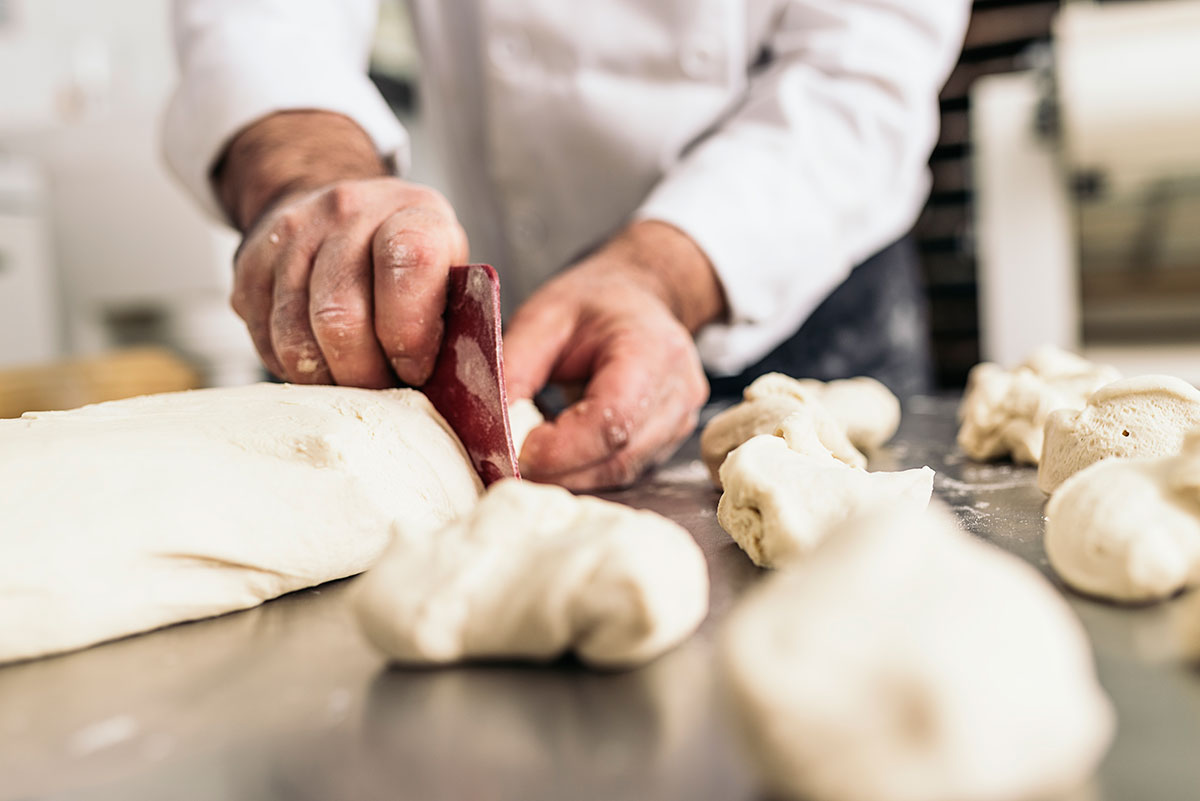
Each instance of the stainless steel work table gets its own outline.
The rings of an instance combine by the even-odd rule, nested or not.
[[[299,592],[250,611],[178,626],[63,656],[0,668],[0,800],[17,799],[407,799],[463,801],[490,799],[751,799],[760,797],[721,713],[713,675],[713,635],[733,601],[761,574],[719,528],[714,512],[718,495],[709,487],[694,437],[675,459],[643,485],[608,497],[665,514],[691,530],[708,558],[712,581],[711,614],[697,635],[680,648],[644,669],[614,674],[592,672],[567,659],[549,666],[486,665],[434,670],[391,669],[363,642],[344,604],[353,579]],[[1117,739],[1085,799],[1192,800],[1200,799],[1200,668],[1186,660],[1178,630],[1182,602],[1129,609],[1067,595],[1093,638],[1101,679],[1120,714]],[[938,471],[936,495],[953,508],[966,528],[1048,571],[1041,543],[1043,499],[1028,468],[967,463],[954,448],[954,401],[916,398],[907,406],[899,437],[872,460],[872,470],[929,465]]]

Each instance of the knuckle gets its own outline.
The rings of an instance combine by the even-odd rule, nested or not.
[[[345,341],[356,337],[368,326],[367,311],[364,303],[346,298],[338,298],[329,300],[317,306],[311,314],[313,329],[319,338],[327,338],[334,341]]]
[[[442,250],[433,236],[424,232],[408,230],[391,236],[385,241],[384,248],[385,267],[394,270],[431,270],[436,268],[442,259]]]
[[[306,216],[302,210],[296,207],[288,207],[278,213],[269,228],[268,239],[272,242],[283,241],[296,236],[304,229]]]
[[[303,292],[287,288],[283,288],[281,282],[277,278],[276,291],[273,296],[269,319],[273,328],[279,331],[302,331],[301,321],[307,316],[308,308],[307,298]]]
[[[446,215],[453,217],[453,209],[448,199],[440,191],[428,186],[421,186],[415,189],[413,200],[417,205],[422,206]]]
[[[339,183],[326,190],[322,198],[323,205],[327,213],[335,219],[340,220],[345,220],[354,216],[361,210],[363,202],[363,190],[353,183]]]

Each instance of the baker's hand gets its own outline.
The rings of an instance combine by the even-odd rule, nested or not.
[[[244,320],[265,366],[277,376],[298,383],[330,383],[377,388],[395,385],[395,377],[410,385],[422,385],[431,374],[441,341],[448,267],[468,261],[467,238],[448,202],[434,190],[389,176],[369,137],[349,119],[327,112],[283,112],[263,118],[240,133],[229,146],[215,176],[217,192],[229,216],[246,234],[236,258],[232,307]]]
[[[530,398],[548,382],[585,384],[582,398],[528,435],[521,454],[522,475],[533,480],[556,483],[576,490],[628,485],[649,468],[665,461],[696,426],[699,410],[708,397],[708,386],[692,337],[692,331],[724,314],[724,299],[714,273],[702,251],[680,231],[661,222],[637,222],[594,255],[547,283],[516,312],[505,335],[505,366],[509,399]]]
[[[446,199],[431,189],[392,177],[337,182],[324,188],[291,196],[271,209],[249,232],[236,259],[232,306],[243,319],[264,362],[278,376],[297,383],[326,383],[379,388],[395,385],[392,372],[403,382],[419,386],[429,377],[440,346],[448,267],[467,261],[467,239]]]

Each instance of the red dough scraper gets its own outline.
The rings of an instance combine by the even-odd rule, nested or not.
[[[460,439],[485,487],[505,477],[519,477],[518,455],[515,450],[511,432],[503,370],[499,282],[497,272],[489,264],[450,267],[442,346],[432,374],[422,390]]]

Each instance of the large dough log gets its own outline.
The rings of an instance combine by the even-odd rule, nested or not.
[[[0,424],[0,661],[34,657],[81,647],[170,624],[247,608],[280,594],[361,572],[372,564],[393,535],[421,536],[472,509],[482,488],[459,443],[423,395],[413,390],[370,390],[261,384],[255,386],[147,396],[62,412],[34,413]]]

